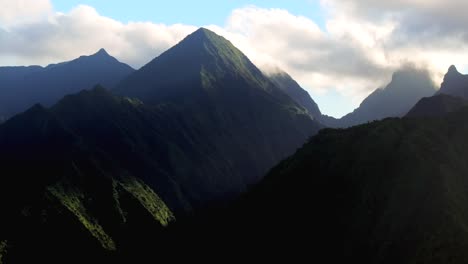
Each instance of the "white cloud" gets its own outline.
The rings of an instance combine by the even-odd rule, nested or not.
[[[436,82],[440,82],[443,75],[451,64],[462,66],[466,65],[468,61],[467,43],[468,35],[466,28],[468,21],[465,11],[468,7],[468,2],[463,0],[383,0],[379,1],[361,0],[340,1],[336,0],[321,0],[331,14],[328,20],[328,30],[333,31],[334,26],[345,35],[354,35],[353,39],[366,39],[365,34],[357,33],[368,25],[381,29],[376,32],[386,33],[378,45],[369,50],[381,56],[383,64],[397,66],[408,62],[429,68]],[[392,30],[385,31],[385,25]],[[350,24],[358,26],[349,28]]]
[[[235,10],[224,28],[213,27],[214,30],[230,39],[259,65],[276,65],[286,70],[306,88],[315,94],[333,89],[352,100],[357,107],[361,100],[375,89],[386,84],[394,71],[405,65],[410,64],[430,70],[436,83],[440,83],[449,66],[454,63],[464,69],[468,62],[468,32],[465,28],[468,21],[465,11],[468,6],[468,2],[459,0],[438,1],[434,0],[384,0],[380,1],[364,0],[341,1],[337,0],[323,0],[322,3],[327,11],[326,28],[322,29],[308,18],[293,15],[284,10],[249,7]]]
[[[91,54],[102,48],[106,48],[108,52],[125,62],[135,67],[139,67],[175,44],[197,28],[186,25],[168,25],[145,22],[131,22],[126,24],[100,15],[94,8],[84,5],[80,5],[67,14],[59,13],[51,13],[46,18],[34,23],[18,23],[4,31],[0,30],[0,61],[16,65],[27,64],[37,64],[44,65],[54,62],[69,60],[84,54]]]
[[[28,23],[36,21],[51,13],[52,11],[52,5],[49,0],[0,0],[0,27],[6,28],[12,25],[20,23]]]
[[[384,81],[389,79],[394,67],[385,62],[382,53],[368,51],[379,45],[387,36],[392,29],[391,23],[380,28],[369,24],[363,26],[359,24],[346,26],[354,28],[354,35],[350,35],[342,29],[344,21],[336,21],[328,25],[328,31],[324,31],[313,21],[305,17],[293,15],[285,10],[277,9],[263,9],[252,6],[233,11],[226,23],[225,27],[212,26],[208,27],[229,39],[260,67],[265,70],[280,68],[288,72],[293,76],[306,88],[316,93],[334,89],[352,99],[356,104]]]

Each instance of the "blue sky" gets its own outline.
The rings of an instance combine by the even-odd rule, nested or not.
[[[66,12],[80,4],[84,4],[94,7],[100,14],[123,22],[134,21],[148,21],[169,24],[181,23],[199,26],[214,24],[222,26],[230,14],[232,10],[249,5],[253,5],[265,8],[280,8],[285,9],[296,15],[302,15],[310,18],[320,25],[323,26],[323,13],[320,5],[319,0],[254,0],[225,0],[221,1],[209,0],[185,1],[162,1],[140,0],[125,1],[121,0],[52,0],[54,7],[57,11]]]
[[[323,114],[335,117],[341,117],[353,111],[358,105],[353,104],[352,100],[348,97],[343,96],[335,90],[329,90],[324,93],[319,93],[309,92],[311,96],[317,104],[319,108]]]

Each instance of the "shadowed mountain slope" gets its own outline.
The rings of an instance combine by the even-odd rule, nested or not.
[[[430,97],[421,99],[408,113],[406,117],[416,118],[431,117],[440,117],[444,116],[449,113],[454,112],[468,105],[468,102],[462,98],[448,95],[441,93],[432,97]]]
[[[326,259],[329,263],[353,262],[368,263],[466,263],[468,255],[464,249],[468,244],[468,232],[466,228],[468,196],[467,160],[468,154],[468,108],[464,107],[443,117],[418,119],[409,118],[397,119],[387,119],[346,129],[324,129],[295,154],[275,167],[255,189],[236,204],[226,209],[213,211],[191,222],[191,228],[180,227],[181,240],[189,245],[195,242],[192,238],[202,234],[209,241],[216,241],[208,246],[226,254],[233,254],[240,251],[231,248],[238,246],[244,250],[255,249],[252,253],[277,259],[284,257],[310,261]],[[243,240],[242,246],[231,242]]]
[[[136,252],[153,252],[152,248],[159,245],[173,245],[165,241],[167,233],[163,227],[178,217],[212,204],[224,204],[244,192],[260,181],[265,173],[278,162],[292,153],[321,128],[306,111],[266,78],[245,56],[224,39],[207,30],[201,29],[124,81],[115,91],[135,97],[117,96],[101,87],[67,96],[48,109],[38,105],[0,125],[0,207],[6,211],[0,226],[0,241],[7,241],[9,249],[5,259],[15,262],[27,262],[31,251],[40,261],[53,257],[53,262],[60,262],[64,256],[77,256],[72,262],[88,262],[92,259],[106,261],[123,256],[135,256]],[[179,76],[172,76],[168,72],[178,72]],[[187,53],[185,48],[197,48]],[[138,81],[145,76],[150,79]]]
[[[302,88],[292,77],[285,72],[281,72],[272,74],[269,75],[270,80],[278,87],[284,92],[288,95],[297,103],[305,108],[312,117],[316,120],[320,121],[322,115],[318,106],[313,100],[307,91]]]

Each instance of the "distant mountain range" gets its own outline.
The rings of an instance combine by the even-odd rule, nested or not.
[[[16,114],[24,111],[31,107],[36,103],[40,103],[46,106],[50,106],[55,103],[67,94],[73,94],[85,89],[90,89],[99,84],[110,89],[114,87],[117,83],[134,71],[131,67],[118,61],[112,57],[103,49],[90,56],[81,56],[80,58],[67,62],[50,65],[46,67],[35,66],[25,67],[0,67],[0,122]]]
[[[0,67],[0,119],[0,123],[10,117],[27,109],[36,103],[40,103],[46,106],[51,106],[64,96],[68,94],[72,94],[99,84],[108,89],[112,89],[120,83],[120,87],[115,90],[119,93],[119,89],[126,86],[125,82],[131,82],[135,89],[127,89],[127,93],[120,93],[132,97],[150,99],[143,90],[147,89],[149,93],[155,92],[150,88],[161,83],[148,83],[152,76],[144,76],[154,72],[167,73],[175,79],[172,84],[181,90],[177,82],[185,78],[197,80],[198,76],[181,76],[194,72],[202,71],[195,65],[185,64],[186,69],[174,69],[173,73],[165,69],[156,69],[160,67],[164,68],[171,63],[162,62],[164,58],[158,60],[160,66],[154,65],[151,70],[140,69],[135,82],[129,78],[123,82],[120,82],[135,71],[129,66],[119,62],[103,49],[90,56],[83,56],[77,59],[67,62],[52,64],[44,68],[39,66],[21,67]],[[285,71],[267,75],[272,83],[293,99],[294,102],[307,110],[311,117],[328,127],[347,127],[385,118],[403,116],[419,99],[432,95],[435,89],[427,73],[421,70],[406,68],[395,73],[391,83],[384,89],[378,89],[362,102],[359,108],[342,118],[338,119],[323,115],[317,105],[307,92],[290,76]],[[456,96],[463,96],[456,90],[464,86],[465,76],[460,74],[453,65],[448,73],[451,90],[446,90],[444,84],[439,92]],[[179,67],[178,62],[180,58],[173,58],[177,61],[175,67]],[[189,54],[186,58],[190,59],[196,54]],[[160,76],[152,78],[156,80],[161,80]],[[158,94],[155,98],[166,98]],[[188,70],[189,66],[196,69]],[[139,96],[137,90],[143,94]],[[138,81],[145,82],[140,85]],[[188,42],[185,46],[191,46]],[[36,87],[39,82],[40,88]],[[200,55],[198,59],[203,60]],[[158,88],[157,93],[161,92]],[[239,68],[234,70],[243,70]]]

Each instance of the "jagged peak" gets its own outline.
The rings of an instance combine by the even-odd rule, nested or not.
[[[110,56],[108,52],[103,48],[100,48],[102,49],[98,49],[100,50],[93,55],[97,56],[95,55],[102,56]]]
[[[451,79],[456,78],[462,75],[458,70],[455,65],[451,65],[448,70],[448,71],[444,77],[444,82]]]
[[[451,65],[448,70],[448,73],[459,73],[455,65]]]
[[[91,55],[84,55],[80,56],[77,60],[81,59],[85,59],[90,58],[88,59],[93,59],[98,58],[96,59],[101,59],[114,58],[103,48],[101,48],[95,53]]]
[[[54,64],[49,64],[46,68],[46,69],[50,69],[54,68],[58,66],[62,66],[70,63],[79,62],[84,60],[88,60],[93,59],[91,60],[102,59],[107,59],[116,60],[115,58],[108,54],[106,50],[103,48],[102,48],[95,53],[91,55],[82,55],[77,58],[70,61],[67,61]]]
[[[83,57],[99,58],[114,58],[103,48],[100,49],[95,53],[89,56],[85,56]]]

